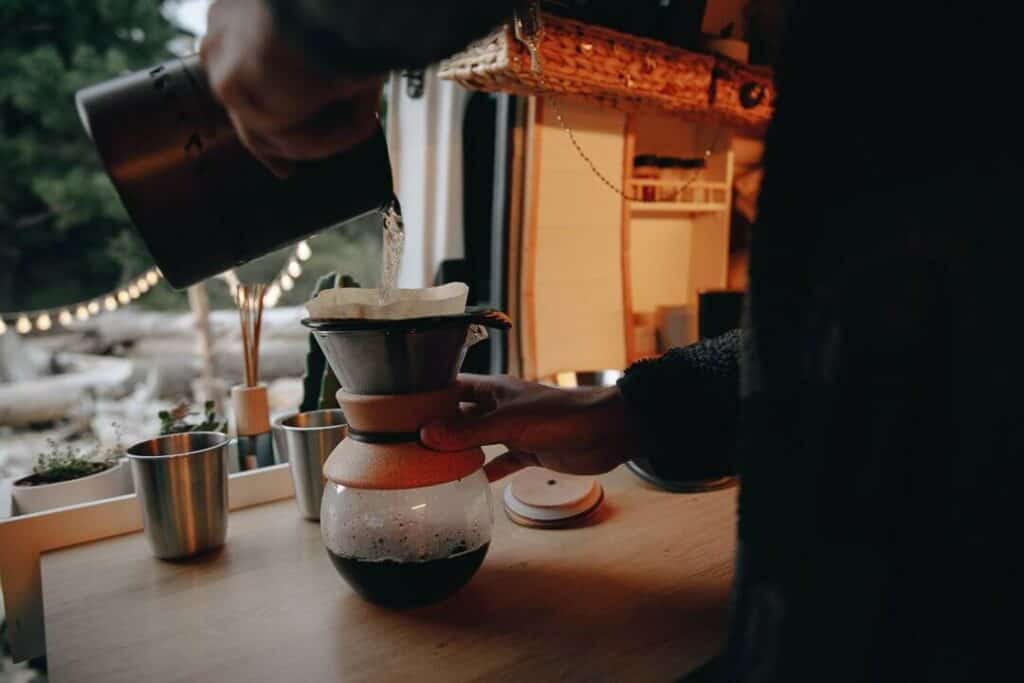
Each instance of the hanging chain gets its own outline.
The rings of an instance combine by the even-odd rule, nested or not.
[[[568,123],[559,106],[559,100],[545,78],[540,56],[540,44],[545,32],[540,12],[539,2],[529,1],[515,13],[514,27],[515,37],[524,44],[530,56],[532,72],[542,89],[548,92],[547,98],[551,103],[554,114],[560,126],[565,132],[576,151],[598,179],[611,190],[628,201],[645,202],[654,202],[655,200],[630,195],[598,169],[594,161],[583,149],[572,128]],[[702,176],[703,169],[696,169],[686,181],[674,187],[677,192],[686,189]],[[711,143],[703,152],[705,161],[710,157],[719,135],[719,127]]]

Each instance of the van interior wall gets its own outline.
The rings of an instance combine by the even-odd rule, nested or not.
[[[528,217],[523,261],[532,261],[532,278],[522,286],[523,314],[532,318],[534,359],[524,370],[527,376],[546,377],[561,371],[618,368],[625,366],[626,356],[623,319],[621,244],[621,197],[601,183],[578,154],[556,119],[554,109],[547,103],[539,107],[534,150],[536,178],[528,179],[536,187],[533,225]],[[579,143],[598,168],[614,181],[619,183],[623,160],[625,115],[618,111],[560,100],[558,106],[576,134]],[[522,270],[529,277],[529,263]]]

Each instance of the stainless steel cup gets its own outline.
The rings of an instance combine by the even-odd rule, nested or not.
[[[127,449],[136,491],[143,513],[144,532],[156,557],[163,559],[181,559],[223,545],[226,537],[228,512],[227,468],[228,448],[231,440],[227,435],[216,432],[192,432],[162,436],[136,444]]]
[[[333,449],[345,438],[347,431],[346,420],[342,411],[335,409],[303,412],[290,415],[277,419],[272,426],[278,457],[288,462],[295,490],[295,496],[301,515],[309,520],[319,520],[321,500],[325,484],[323,466]]]

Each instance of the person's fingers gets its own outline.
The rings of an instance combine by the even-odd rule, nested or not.
[[[535,455],[524,451],[511,450],[494,458],[486,464],[483,469],[489,482],[497,481],[526,467],[541,465]]]
[[[296,131],[300,132],[312,122],[321,121],[321,126],[329,126],[342,121],[363,122],[370,118],[376,124],[376,112],[379,106],[382,81],[378,78],[365,78],[333,77],[332,81],[314,79],[304,84],[300,75],[285,76],[254,72],[255,66],[248,66],[228,71],[214,79],[211,70],[211,83],[219,100],[243,122],[247,128],[258,130],[269,136],[286,135]],[[332,132],[344,127],[332,125]]]
[[[490,412],[490,409],[486,405],[475,403],[465,403],[460,404],[459,411],[461,417],[466,419],[473,418],[478,418]]]
[[[257,133],[246,128],[238,123],[232,115],[232,121],[242,144],[279,179],[287,179],[294,171],[294,163],[281,157],[273,146]]]
[[[504,415],[499,411],[482,416],[431,422],[420,429],[420,437],[423,444],[429,448],[444,451],[457,451],[484,445],[500,443],[514,445],[519,439],[525,428],[524,417]]]
[[[496,409],[499,398],[503,392],[505,379],[500,376],[496,376],[461,373],[456,380],[459,391],[458,397],[460,402],[479,404],[485,412]]]
[[[280,132],[271,133],[266,136],[283,156],[295,160],[310,160],[323,158],[351,148],[370,138],[378,125],[377,113],[378,103],[376,97],[362,97],[356,100],[336,102],[322,110],[310,119]]]

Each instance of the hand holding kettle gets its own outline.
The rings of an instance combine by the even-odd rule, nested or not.
[[[371,137],[377,127],[377,115],[383,76],[337,73],[310,63],[281,36],[265,3],[248,0],[219,0],[211,6],[208,16],[208,31],[202,42],[200,54],[212,91],[224,106],[243,144],[279,177],[287,177],[292,171],[294,161],[321,159],[346,150]]]

